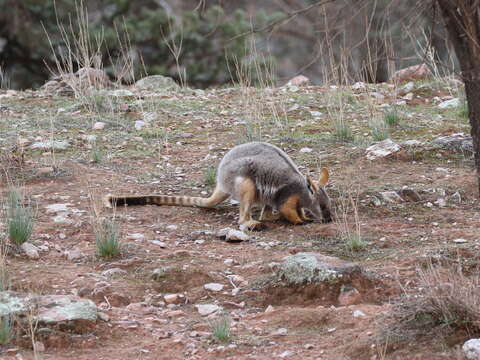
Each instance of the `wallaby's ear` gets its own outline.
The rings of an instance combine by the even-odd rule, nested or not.
[[[329,177],[329,172],[327,168],[322,168],[320,173],[318,185],[321,187],[323,187],[328,183]]]
[[[316,184],[312,181],[311,177],[307,174],[306,177],[308,185],[309,185],[314,193],[317,192],[318,192],[318,188]]]

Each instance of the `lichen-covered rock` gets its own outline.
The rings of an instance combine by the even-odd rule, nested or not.
[[[38,296],[22,295],[10,292],[0,292],[0,316],[5,316],[14,315],[19,318],[25,317],[31,314],[33,315],[33,319],[43,326],[60,326],[75,332],[80,333],[90,330],[95,325],[97,318],[97,308],[93,301],[70,295],[52,295]]]
[[[473,152],[473,141],[471,136],[463,133],[456,133],[451,135],[439,137],[434,140],[433,143],[443,148],[459,151],[464,151]]]
[[[345,306],[345,303],[351,304],[365,301],[378,300],[382,287],[379,278],[357,264],[344,261],[340,259],[313,252],[300,252],[293,255],[286,257],[282,263],[276,266],[274,275],[266,280],[264,288],[264,303],[276,305],[296,304],[309,305],[325,305]],[[346,297],[346,289],[350,289],[355,296]]]
[[[390,139],[387,139],[376,143],[372,145],[366,149],[366,155],[367,159],[372,160],[379,158],[384,158],[390,156],[395,153],[399,152],[401,149],[400,145],[397,144]]]
[[[352,276],[353,273],[359,273],[363,271],[359,265],[352,263],[345,262],[340,259],[316,253],[307,253],[302,252],[286,257],[283,263],[279,267],[277,273],[280,279],[290,285],[300,285],[312,283],[333,282]]]
[[[180,86],[171,78],[160,75],[151,75],[153,76],[148,76],[139,80],[135,84],[135,88],[142,90],[156,91],[169,90],[179,90]]]

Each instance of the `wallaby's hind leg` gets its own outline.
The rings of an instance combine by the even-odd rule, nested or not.
[[[221,191],[217,186],[211,196],[207,199],[206,198],[202,207],[208,207],[206,208],[213,207],[227,199],[230,195],[229,194],[222,191]]]
[[[240,209],[239,220],[239,224],[243,227],[249,230],[259,230],[264,226],[261,222],[253,220],[251,214],[251,209],[255,201],[256,195],[256,189],[255,185],[252,180],[247,178],[243,180],[239,187]]]
[[[280,214],[274,214],[272,207],[268,205],[264,205],[261,212],[260,219],[258,220],[263,221],[268,220],[270,221],[277,220],[280,218]]]

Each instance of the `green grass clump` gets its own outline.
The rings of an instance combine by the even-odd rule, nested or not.
[[[220,343],[226,343],[230,341],[231,334],[230,333],[230,319],[226,316],[225,316],[220,319],[212,323],[212,335],[215,340]]]
[[[394,126],[400,123],[401,118],[396,110],[392,110],[385,113],[383,119],[386,125],[387,124],[389,126]]]
[[[372,119],[369,123],[369,124],[374,141],[381,141],[386,139],[390,137],[389,131],[389,127],[387,123],[381,119]]]
[[[34,221],[34,217],[31,209],[25,206],[21,202],[21,194],[16,190],[10,190],[7,195],[7,211],[6,216],[8,236],[11,242],[17,245],[21,245],[30,239],[33,229]]]
[[[352,252],[357,252],[362,250],[366,248],[367,244],[361,237],[359,234],[354,233],[350,234],[349,235],[349,236],[345,238],[345,245],[348,250]]]
[[[96,225],[94,230],[95,234],[96,242],[96,247],[97,255],[104,258],[113,258],[119,256],[121,252],[120,233],[115,222],[109,220],[105,220]]]
[[[93,146],[91,152],[92,161],[97,164],[101,163],[103,159],[103,153],[101,149],[97,144],[93,144]]]
[[[204,170],[204,183],[208,188],[212,188],[215,186],[216,182],[216,168],[212,167],[208,167],[208,168]]]
[[[457,112],[457,116],[463,119],[468,119],[469,117],[468,103],[464,102],[458,107]]]
[[[337,118],[333,120],[334,132],[334,136],[337,140],[346,142],[351,141],[354,139],[351,128],[347,121],[345,119],[341,118]]]
[[[13,336],[12,337],[13,332],[12,323],[10,316],[3,316],[1,317],[0,318],[0,345],[4,346],[5,345],[9,343]]]

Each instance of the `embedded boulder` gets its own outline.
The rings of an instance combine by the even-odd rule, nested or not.
[[[139,80],[135,84],[135,88],[142,90],[156,91],[171,90],[179,90],[180,86],[171,78],[160,75],[151,75],[153,76],[148,76]]]
[[[67,329],[76,333],[83,333],[91,330],[95,325],[97,318],[97,307],[93,301],[70,295],[55,295],[33,296],[17,294],[12,292],[0,292],[0,316],[9,316],[14,315],[19,318],[24,318],[31,313],[36,321],[43,326],[52,327],[59,327],[63,329]]]
[[[283,262],[276,267],[274,276],[267,283],[265,291],[266,299],[265,303],[272,304],[309,304],[342,306],[345,302],[344,298],[347,292],[356,294],[353,301],[349,296],[351,303],[358,303],[366,301],[372,301],[378,297],[377,291],[379,282],[378,278],[356,263],[347,262],[337,258],[313,252],[300,252],[285,258]]]

